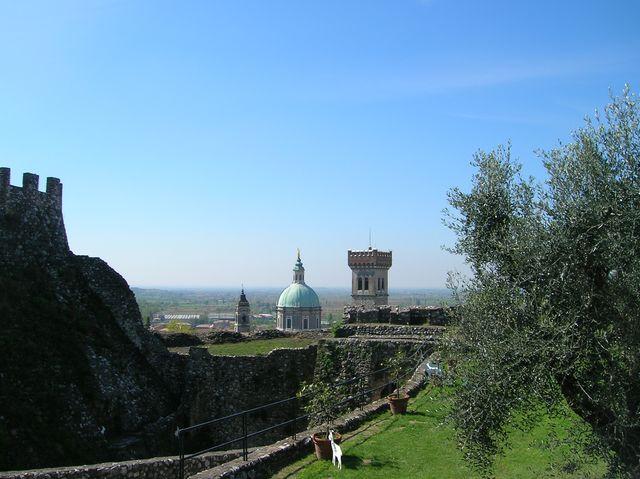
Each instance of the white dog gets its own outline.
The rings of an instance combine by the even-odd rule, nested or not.
[[[333,455],[332,462],[335,467],[337,461],[338,465],[338,469],[342,469],[342,451],[340,446],[334,442],[334,431],[330,429],[329,436],[329,441],[330,439]]]

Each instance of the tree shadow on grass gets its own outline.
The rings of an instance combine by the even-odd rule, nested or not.
[[[374,468],[375,469],[398,469],[399,467],[395,460],[381,460],[374,457],[364,459],[358,456],[352,455],[343,455],[342,460],[343,468],[348,469]]]
[[[345,436],[344,440],[347,441],[350,447],[356,447],[374,438],[378,435],[383,433],[393,426],[393,421],[391,421],[387,418],[380,418],[380,419],[371,421],[367,426],[358,430],[353,433]]]
[[[409,410],[403,415],[408,416],[419,416],[426,417],[429,416],[425,413],[421,411],[413,411]]]

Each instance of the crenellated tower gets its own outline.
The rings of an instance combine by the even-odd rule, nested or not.
[[[62,184],[58,178],[48,177],[46,183],[46,191],[39,191],[39,176],[32,173],[23,173],[22,187],[11,185],[11,173],[10,168],[0,166],[0,222],[11,227],[0,229],[0,261],[17,261],[41,258],[64,256],[70,254],[63,220],[62,209]]]
[[[388,304],[388,271],[392,265],[392,251],[381,251],[370,247],[366,250],[348,250],[348,265],[352,271],[352,297],[355,304],[370,305],[384,305]]]

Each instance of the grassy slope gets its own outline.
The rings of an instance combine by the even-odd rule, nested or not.
[[[410,406],[410,413],[404,416],[391,416],[388,412],[366,424],[351,437],[347,436],[343,446],[343,468],[340,472],[328,461],[317,461],[314,455],[310,455],[279,472],[274,478],[390,478],[475,478],[480,476],[469,469],[456,445],[453,431],[450,426],[442,424],[448,407],[448,399],[445,392],[439,389],[429,389],[420,393]],[[553,449],[544,446],[552,429],[561,433],[569,425],[559,420],[548,420],[528,434],[516,432],[511,435],[513,448],[497,461],[495,468],[495,477],[514,479],[553,477],[558,478],[602,478],[606,467],[602,463],[584,465],[571,473],[563,472],[563,468],[567,463],[568,450],[560,447]]]
[[[278,339],[254,340],[245,342],[217,344],[206,346],[210,353],[214,355],[264,355],[277,348],[301,348],[317,342],[313,339],[295,338],[276,338]]]

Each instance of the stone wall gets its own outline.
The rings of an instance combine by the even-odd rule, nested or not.
[[[125,279],[100,258],[75,255],[72,259],[80,268],[89,287],[109,310],[120,328],[127,338],[139,351],[173,395],[178,397],[182,390],[183,382],[182,378],[183,372],[182,363],[170,354],[162,340],[155,334],[151,334],[144,326],[135,296]]]
[[[356,394],[360,391],[379,388],[360,399],[357,404],[367,403],[377,399],[393,391],[393,385],[388,385],[383,388],[379,387],[393,380],[386,371],[375,372],[385,368],[385,361],[400,351],[417,363],[420,356],[426,356],[432,353],[435,345],[422,340],[408,339],[382,338],[378,339],[350,337],[349,338],[325,340],[319,343],[317,354],[318,358],[314,377],[327,382],[346,381],[357,376],[363,378],[346,387],[347,394]]]
[[[248,461],[243,461],[239,450],[232,450],[209,453],[185,461],[185,477],[191,476],[195,479],[234,478],[232,479],[263,478],[268,477],[279,468],[312,450],[311,435],[319,429],[310,429],[298,433],[295,440],[285,433],[280,436],[286,438],[249,453]],[[57,468],[22,471],[0,472],[0,479],[114,479],[124,477],[134,477],[138,479],[173,479],[177,477],[179,460],[176,456],[139,460],[61,468]],[[364,407],[345,414],[334,422],[334,426],[342,433],[354,430],[367,420],[389,408],[385,399],[380,399]],[[373,355],[385,356],[392,353],[397,347],[411,347],[405,342],[392,342],[385,346],[379,341],[364,342],[360,340],[345,340],[327,341],[325,352],[331,354],[338,349],[353,352],[362,347],[372,350]],[[407,384],[405,390],[413,397],[426,381],[424,362],[417,369]]]
[[[270,477],[281,468],[301,457],[312,452],[313,448],[311,437],[313,433],[319,432],[320,428],[315,428],[301,432],[294,438],[289,437],[268,446],[256,449],[249,454],[247,462],[240,458],[234,460],[196,474],[190,479],[265,479]],[[362,408],[348,413],[334,421],[333,425],[340,433],[344,434],[355,430],[366,421],[387,410],[388,406],[386,399],[380,399]],[[415,396],[427,381],[426,366],[426,360],[416,370],[403,389],[411,396]],[[337,470],[336,477],[340,474]]]
[[[264,356],[212,356],[205,348],[191,348],[185,372],[185,387],[181,401],[180,416],[184,421],[181,426],[193,425],[214,418],[220,418],[241,411],[294,396],[300,388],[303,381],[309,381],[313,377],[316,361],[316,346],[312,345],[305,348],[293,349],[277,349]],[[219,423],[210,428],[206,428],[186,437],[188,450],[207,447],[224,442],[242,434],[242,419],[238,418]],[[247,421],[250,426],[250,433],[289,419],[291,415],[291,408],[282,405],[253,413],[247,416]],[[288,430],[275,430],[250,440],[250,444],[264,444],[280,438],[287,434]]]
[[[6,247],[0,248],[0,262],[14,267],[22,266],[35,260],[66,257],[69,253],[69,249],[62,214],[62,185],[58,178],[47,178],[46,192],[39,191],[39,176],[28,172],[23,175],[22,187],[10,185],[10,169],[3,166],[0,170],[0,244]]]
[[[140,479],[174,479],[178,477],[179,467],[179,458],[175,456],[138,460],[60,468],[40,469],[36,470],[0,472],[0,479],[119,479],[125,477]],[[208,453],[185,462],[185,478],[199,472],[229,461],[241,456],[241,450],[230,450],[221,452]]]
[[[10,186],[10,169],[0,167],[0,346],[0,470],[121,460],[164,454],[163,447],[172,447],[169,431],[172,417],[178,406],[182,360],[176,359],[143,328],[135,299],[124,279],[98,258],[76,257],[69,249],[62,214],[62,186],[58,179],[48,178],[46,191],[39,191],[37,175],[25,173],[22,187]]]
[[[205,344],[199,335],[180,332],[153,332],[152,334],[162,341],[166,347],[187,347]]]
[[[433,349],[433,344],[423,338],[348,338],[320,340],[319,344],[298,349],[277,349],[265,356],[211,356],[205,348],[191,348],[189,355],[181,357],[185,374],[184,389],[178,419],[169,424],[178,423],[183,427],[214,418],[218,418],[270,402],[294,396],[303,382],[316,378],[334,381],[345,380],[357,375],[368,375],[363,381],[354,383],[341,392],[346,395],[353,394],[361,390],[380,386],[392,380],[386,372],[369,376],[372,372],[383,367],[384,361],[399,350],[405,351],[407,355],[429,355]],[[176,477],[176,457],[150,459],[65,468],[47,469],[0,474],[0,479],[53,479],[64,478],[83,479],[125,477],[160,479]],[[216,424],[186,438],[187,451],[191,452],[209,447],[242,435],[242,422],[239,418]],[[290,419],[293,412],[288,403],[247,415],[248,433],[253,432]],[[238,456],[237,452],[230,452],[227,456],[219,454],[208,455],[187,461],[187,476],[212,467]],[[293,431],[290,427],[282,427],[249,441],[250,446],[265,445],[292,435]],[[354,401],[349,408],[379,399],[391,391],[392,385],[367,395],[362,401]],[[351,325],[343,328],[379,328],[388,332],[415,327],[380,325]],[[296,431],[304,430],[307,422],[299,421]],[[240,447],[237,443],[226,448]],[[298,409],[298,416],[304,412]]]
[[[185,347],[209,344],[213,344],[234,343],[246,341],[273,339],[277,339],[287,337],[292,337],[310,339],[320,339],[330,336],[330,330],[324,330],[283,331],[276,329],[267,329],[248,333],[242,333],[223,330],[217,330],[202,332],[184,333],[160,331],[152,334],[157,338],[159,338],[166,347]]]
[[[343,321],[345,324],[366,323],[380,323],[395,324],[418,325],[446,325],[448,321],[448,308],[431,306],[421,307],[402,308],[387,306],[378,306],[366,309],[360,306],[349,306],[344,309]]]
[[[183,420],[181,428],[216,418],[220,418],[242,411],[295,396],[302,384],[315,378],[324,381],[345,381],[356,376],[366,376],[348,387],[354,392],[377,387],[392,380],[386,372],[371,374],[377,370],[383,368],[385,360],[401,349],[409,356],[433,352],[434,345],[423,338],[410,338],[400,339],[388,338],[374,339],[347,338],[319,340],[319,344],[297,349],[277,349],[265,356],[213,356],[204,348],[191,348],[186,367],[186,383],[182,401],[180,416]],[[242,418],[238,417],[216,423],[214,427],[206,427],[187,436],[187,449],[193,451],[229,441],[242,435]],[[246,419],[249,426],[248,434],[292,419],[294,406],[298,408],[298,416],[302,405],[296,400],[248,414]],[[257,445],[268,443],[292,433],[290,426],[284,426],[251,439],[248,444]],[[392,386],[385,389],[379,389],[364,397],[357,403],[366,403],[391,391]],[[298,424],[298,429],[305,424]]]
[[[344,324],[335,330],[335,336],[339,338],[354,337],[352,336],[363,337],[392,337],[400,339],[413,339],[434,342],[440,339],[445,329],[441,326],[417,325],[419,326],[376,323],[370,324],[360,323],[354,324]]]

